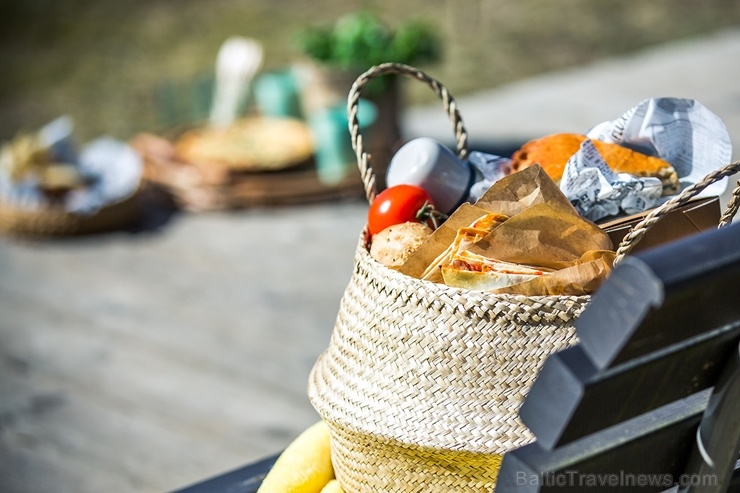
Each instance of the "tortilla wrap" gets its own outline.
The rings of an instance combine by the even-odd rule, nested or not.
[[[486,236],[496,227],[508,219],[508,216],[496,213],[489,213],[479,218],[467,227],[462,227],[458,228],[457,234],[452,244],[430,263],[421,275],[421,279],[429,280],[438,275],[439,268],[450,263],[455,255],[466,250],[473,244]]]
[[[533,267],[490,259],[464,250],[455,255],[450,263],[440,268],[445,284],[449,286],[474,290],[487,290],[503,288],[531,280],[548,274],[550,270]]]

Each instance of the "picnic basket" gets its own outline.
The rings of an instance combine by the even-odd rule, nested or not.
[[[308,398],[330,429],[335,475],[347,493],[393,492],[492,492],[503,453],[535,439],[518,417],[518,410],[547,355],[576,343],[574,323],[590,300],[590,296],[520,296],[461,290],[406,276],[375,261],[368,252],[369,235],[366,227],[360,235],[354,259],[354,272],[343,295],[329,345],[313,365],[308,382]],[[426,83],[440,97],[454,129],[459,157],[467,157],[467,134],[453,97],[443,85],[423,72],[406,65],[389,63],[373,67],[357,78],[348,95],[350,131],[368,201],[375,199],[375,176],[356,121],[357,100],[364,85],[373,78],[386,74],[402,74]],[[617,250],[617,262],[626,255],[652,224],[696,195],[705,186],[740,170],[740,161],[711,174],[647,215],[625,238]],[[720,223],[729,224],[739,205],[740,185]]]
[[[69,236],[103,232],[130,225],[140,217],[142,210],[141,200],[146,191],[141,185],[132,194],[120,200],[107,204],[92,214],[85,214],[69,212],[60,205],[51,204],[31,209],[0,200],[0,231],[8,234],[22,236]]]

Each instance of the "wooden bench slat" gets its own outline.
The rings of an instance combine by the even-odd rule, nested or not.
[[[520,410],[521,418],[538,439],[533,443],[505,455],[495,492],[596,491],[677,491],[684,493],[716,493],[738,487],[738,457],[740,446],[740,223],[716,231],[708,232],[625,258],[595,296],[576,324],[579,344],[548,358]],[[687,475],[695,480],[711,482],[707,485],[675,488],[666,479],[676,480]]]
[[[698,428],[692,453],[684,471],[696,476],[712,475],[718,478],[717,487],[713,489],[693,484],[679,490],[682,493],[708,493],[723,492],[726,486],[730,484],[733,467],[740,454],[740,345],[736,345],[716,382],[713,392]]]
[[[628,481],[638,482],[663,480],[668,476],[676,480],[680,477],[690,454],[694,435],[710,395],[710,391],[704,391],[670,405],[554,450],[545,450],[535,442],[505,454],[495,493],[512,493],[602,491],[614,486],[614,491],[662,491],[674,485],[660,481],[659,485],[631,486]]]
[[[575,323],[580,343],[597,368],[604,369],[615,366],[694,336],[699,332],[709,331],[740,319],[740,223],[725,228],[686,238],[636,256],[626,257],[604,285],[593,297],[589,307]]]
[[[520,409],[520,418],[535,435],[542,448],[551,449],[565,444],[713,386],[723,368],[723,364],[736,351],[740,335],[740,321],[672,346],[605,371],[598,371],[580,346],[575,346],[549,357]]]
[[[266,457],[258,461],[228,472],[172,492],[173,493],[256,493],[264,479],[279,457],[281,453]]]

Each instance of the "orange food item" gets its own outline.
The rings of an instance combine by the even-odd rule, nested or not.
[[[567,133],[557,133],[529,141],[512,155],[512,171],[518,171],[536,163],[540,164],[545,171],[554,181],[559,182],[562,177],[566,163],[580,148],[581,144],[587,137],[581,134]],[[659,158],[646,155],[619,145],[596,140],[592,140],[597,150],[610,168],[616,172],[630,174],[643,177],[655,177],[660,179],[663,185],[663,195],[678,193],[679,185],[677,173],[670,163]]]

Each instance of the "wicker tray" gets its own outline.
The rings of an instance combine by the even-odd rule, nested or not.
[[[348,162],[347,175],[337,184],[327,184],[319,180],[313,155],[307,155],[301,162],[282,169],[271,171],[247,171],[212,163],[202,164],[185,162],[174,154],[172,140],[152,134],[141,134],[134,137],[130,143],[141,155],[144,161],[144,179],[162,189],[173,198],[177,206],[187,210],[199,212],[203,211],[236,209],[249,207],[300,204],[363,197],[364,187],[357,167]]]
[[[127,198],[104,207],[94,214],[88,215],[70,213],[59,207],[50,207],[37,210],[24,209],[5,202],[0,201],[0,232],[21,236],[67,236],[106,232],[131,225],[140,218],[142,213],[141,198],[144,193],[144,187],[140,186],[138,190]]]

